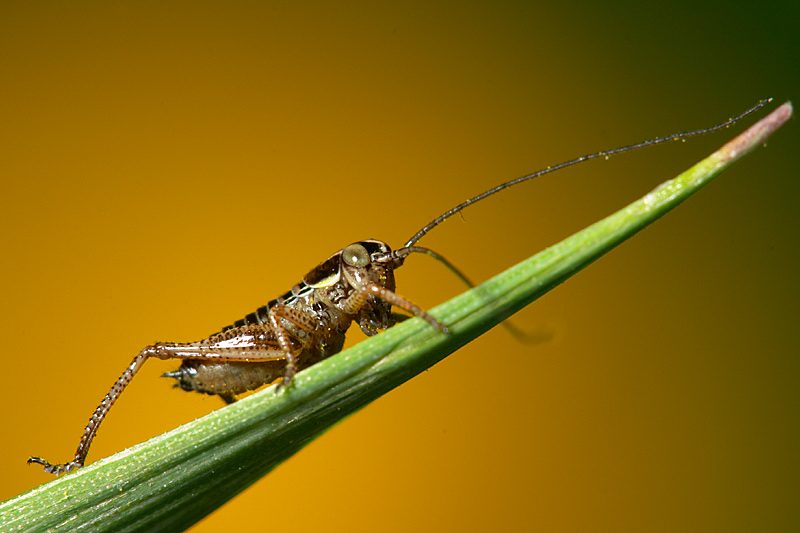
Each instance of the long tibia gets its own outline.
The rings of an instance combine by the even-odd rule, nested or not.
[[[42,465],[47,473],[59,475],[84,465],[90,446],[99,426],[112,406],[147,359],[153,356],[159,356],[157,348],[153,346],[148,346],[137,355],[108,392],[90,419],[84,431],[72,462],[61,464],[52,464],[38,457],[32,457],[28,460],[28,464],[35,463]]]

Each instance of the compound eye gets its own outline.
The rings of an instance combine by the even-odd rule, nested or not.
[[[370,261],[370,256],[366,249],[361,244],[351,244],[342,251],[342,255],[343,259],[347,265],[360,267],[368,265]]]

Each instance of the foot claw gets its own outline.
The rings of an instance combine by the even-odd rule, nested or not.
[[[82,466],[82,465],[74,461],[63,464],[52,464],[38,457],[32,457],[28,459],[27,464],[35,463],[43,466],[46,473],[54,474],[57,476],[69,472]]]

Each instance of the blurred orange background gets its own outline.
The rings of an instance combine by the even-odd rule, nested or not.
[[[798,2],[730,3],[721,11],[692,1],[655,4],[578,2],[567,7],[529,3],[257,3],[7,3],[0,6],[2,227],[3,421],[1,500],[49,480],[40,468],[25,466],[30,455],[68,461],[91,413],[135,353],[154,341],[192,341],[214,332],[287,290],[317,263],[352,241],[378,237],[397,247],[430,219],[472,195],[512,178],[580,155],[720,122],[767,97],[800,99]],[[553,332],[553,341],[522,346],[501,329],[491,332],[333,429],[192,530],[444,531],[792,530],[800,527],[800,364],[794,330],[799,315],[798,128],[793,120],[768,143],[684,205],[515,317],[517,327]],[[730,131],[581,165],[488,200],[439,227],[420,243],[442,253],[480,282],[621,207],[713,151],[745,126]],[[221,400],[178,391],[158,376],[178,363],[150,362],[111,412],[88,456],[93,462],[223,406]],[[428,309],[463,290],[456,278],[425,257],[410,259],[398,274],[398,292]],[[364,338],[355,327],[348,342]]]

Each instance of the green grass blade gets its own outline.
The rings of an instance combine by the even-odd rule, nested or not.
[[[4,531],[182,531],[213,511],[284,461],[337,422],[432,365],[553,288],[686,199],[761,143],[792,115],[792,106],[787,103],[697,165],[616,213],[510,269],[482,285],[436,308],[432,313],[452,328],[452,334],[446,337],[418,319],[405,322],[299,374],[293,386],[276,395],[271,388],[172,431],[83,468],[0,504],[0,529]]]

